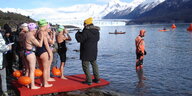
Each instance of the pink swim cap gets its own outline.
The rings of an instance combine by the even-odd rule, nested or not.
[[[50,24],[48,24],[47,27],[49,30],[51,28]]]
[[[29,22],[28,27],[30,31],[36,29],[37,29],[37,25],[34,23],[30,23]]]

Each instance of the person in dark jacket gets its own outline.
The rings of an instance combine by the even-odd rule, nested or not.
[[[11,75],[13,72],[13,68],[14,54],[13,49],[8,51],[7,51],[5,55],[7,64],[6,68],[7,66],[7,70],[5,71],[7,71],[7,75]],[[4,27],[5,32],[4,36],[5,44],[9,44],[14,42],[14,39],[12,33],[11,27],[7,24],[5,24]]]
[[[99,83],[99,76],[98,65],[96,63],[98,48],[97,49],[98,42],[100,38],[100,34],[99,32],[100,28],[96,26],[94,26],[92,22],[93,22],[93,18],[89,18],[84,21],[84,28],[82,32],[80,32],[78,31],[75,36],[76,40],[80,43],[80,58],[82,61],[82,67],[84,72],[86,76],[86,81],[82,82],[89,85],[93,84],[92,83],[92,80],[89,68],[89,62],[91,63],[93,70],[94,77],[93,82],[98,83]]]

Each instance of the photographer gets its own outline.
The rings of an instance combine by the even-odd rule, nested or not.
[[[82,32],[80,32],[78,31],[75,36],[76,40],[80,43],[80,58],[82,62],[82,67],[84,72],[86,76],[86,81],[82,82],[82,83],[90,85],[92,84],[92,81],[96,83],[99,83],[100,82],[99,71],[98,66],[96,62],[97,58],[98,46],[98,42],[100,38],[100,31],[99,33],[100,28],[96,26],[93,25],[93,18],[89,18],[84,21],[84,28]],[[92,80],[91,75],[89,68],[90,62],[91,64],[93,69],[94,79],[95,80]]]

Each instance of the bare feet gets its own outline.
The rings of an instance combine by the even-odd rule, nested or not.
[[[62,79],[65,79],[66,81],[67,78],[63,76],[59,77]]]
[[[41,82],[40,86],[43,87],[43,84]]]
[[[57,81],[53,78],[49,78],[48,81]]]
[[[45,84],[44,87],[52,87],[54,85],[50,84]]]
[[[29,85],[25,85],[25,87],[29,88]]]
[[[40,87],[34,86],[32,86],[31,89],[40,89]]]

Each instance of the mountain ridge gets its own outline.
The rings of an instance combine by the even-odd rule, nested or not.
[[[26,16],[30,16],[32,18],[36,20],[38,20],[42,18],[47,19],[47,21],[55,23],[61,23],[66,21],[64,20],[76,20],[80,19],[83,20],[87,18],[92,17],[95,19],[101,19],[110,12],[115,11],[125,10],[127,8],[131,6],[135,7],[137,6],[137,2],[138,3],[145,0],[136,0],[132,1],[135,3],[130,3],[122,2],[119,0],[111,0],[108,4],[102,5],[90,4],[86,4],[80,5],[82,4],[70,6],[69,7],[55,8],[43,8],[27,9],[11,8],[0,8],[3,12],[12,12],[21,14]],[[132,10],[133,10],[133,8],[129,9]]]
[[[133,20],[127,23],[130,24],[135,24],[133,23],[137,24],[152,23],[188,23],[192,22],[192,1],[188,0],[166,0],[166,1],[160,4],[151,10],[143,14],[142,14]]]

